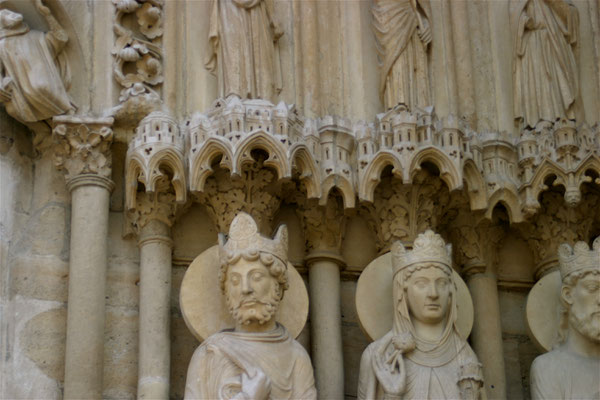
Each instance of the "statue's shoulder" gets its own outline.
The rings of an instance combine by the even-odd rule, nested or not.
[[[532,364],[531,368],[532,374],[547,371],[549,366],[554,366],[559,365],[561,361],[568,355],[561,347],[555,349],[541,355],[535,358]]]

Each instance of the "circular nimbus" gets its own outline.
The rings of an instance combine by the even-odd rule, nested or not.
[[[197,339],[201,341],[222,330],[235,327],[235,323],[227,307],[224,295],[221,290],[219,282],[219,248],[217,244],[197,256],[187,270],[182,281],[180,293],[180,306],[187,326]],[[286,327],[292,337],[297,337],[305,325],[308,313],[308,295],[303,279],[293,266],[288,262],[288,277],[289,289],[285,291],[275,318],[281,324]]]
[[[393,280],[391,257],[389,252],[380,256],[371,262],[360,275],[356,291],[356,304],[359,321],[364,333],[373,341],[379,339],[392,329],[393,317],[393,296],[392,292]],[[466,340],[472,329],[474,314],[472,299],[465,283],[459,275],[453,270],[453,277],[457,290],[457,299],[456,303],[458,308],[457,325],[460,336]]]
[[[560,319],[560,292],[562,283],[559,271],[555,271],[544,276],[536,283],[528,294],[526,306],[526,320],[527,326],[530,336],[535,344],[541,349],[545,351],[551,350],[556,343]]]

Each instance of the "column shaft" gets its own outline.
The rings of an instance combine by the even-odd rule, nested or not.
[[[315,370],[317,391],[319,399],[344,399],[344,378],[341,327],[340,282],[339,262],[334,258],[319,257],[308,260],[309,270],[310,313],[311,323],[311,341],[312,359]]]
[[[102,395],[104,329],[105,315],[105,294],[107,263],[107,247],[109,204],[111,181],[96,175],[80,175],[69,182],[72,198],[69,283],[68,296],[67,335],[65,363],[65,376],[64,399],[100,399]]]
[[[468,277],[468,286],[472,295],[474,304],[474,324],[471,336],[474,349],[480,361],[483,365],[484,381],[488,399],[506,399],[506,384],[501,324],[496,275],[489,273],[477,273]]]
[[[172,255],[172,244],[169,227],[163,222],[156,220],[151,220],[142,230],[139,243],[140,249],[140,294],[139,317],[139,353],[138,376],[138,399],[169,399],[170,353],[170,306]]]

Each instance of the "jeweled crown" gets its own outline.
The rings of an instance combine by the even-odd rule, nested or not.
[[[227,260],[227,255],[237,254],[241,252],[248,253],[261,252],[271,254],[281,260],[287,266],[288,238],[288,233],[286,225],[280,225],[273,240],[259,235],[257,224],[249,214],[241,211],[233,220],[230,226],[228,238],[221,234],[219,236],[219,251],[222,262]]]
[[[446,244],[441,236],[435,233],[431,229],[418,235],[413,244],[412,250],[407,250],[400,241],[394,243],[391,250],[392,254],[392,266],[394,275],[398,272],[405,268],[418,263],[428,263],[430,262],[444,265],[451,269],[452,261],[452,251],[451,244]]]
[[[559,267],[562,280],[571,274],[586,270],[600,270],[600,236],[594,240],[591,250],[586,243],[582,241],[576,243],[573,248],[568,243],[561,244],[558,250]]]

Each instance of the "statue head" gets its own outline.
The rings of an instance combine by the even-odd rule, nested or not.
[[[585,242],[577,242],[573,248],[567,244],[560,245],[558,253],[560,271],[562,282],[560,300],[562,309],[559,333],[559,342],[564,342],[567,338],[567,333],[569,327],[594,344],[600,345],[600,236],[594,240],[591,250]]]
[[[451,246],[446,244],[440,235],[429,230],[416,237],[412,250],[407,250],[401,242],[396,242],[392,247],[392,263],[394,279],[393,287],[395,312],[394,317],[394,328],[397,333],[410,331],[414,334],[414,325],[417,321],[423,325],[434,325],[445,324],[444,333],[442,339],[450,333],[456,321],[456,288],[452,277],[451,260]]]
[[[287,251],[288,241],[287,228],[283,225],[279,227],[274,239],[265,238],[258,233],[257,225],[251,216],[245,213],[239,213],[231,223],[228,241],[223,234],[219,236],[220,267],[219,276],[221,289],[224,293],[229,310],[238,326],[263,325],[272,323],[279,304],[288,285],[287,266]]]

